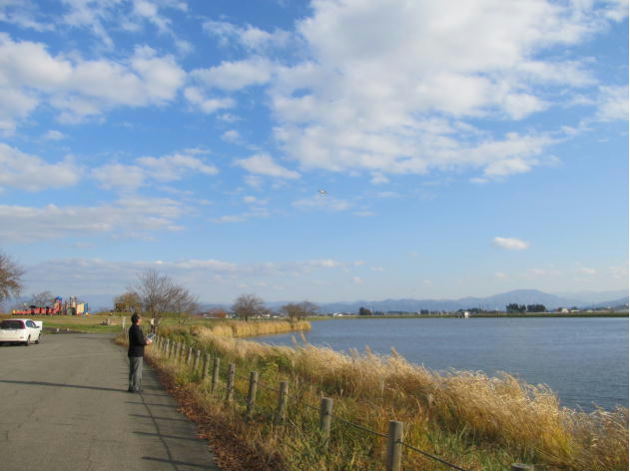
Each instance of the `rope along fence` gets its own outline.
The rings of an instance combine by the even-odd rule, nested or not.
[[[467,470],[458,466],[403,441],[404,423],[397,421],[389,421],[388,434],[381,433],[333,414],[333,398],[322,397],[318,408],[293,395],[289,395],[289,381],[283,381],[275,388],[260,382],[258,372],[250,372],[248,377],[237,373],[235,364],[229,364],[226,369],[221,367],[221,358],[215,357],[211,360],[208,354],[201,358],[201,352],[169,338],[157,335],[155,345],[160,356],[188,366],[195,372],[201,371],[201,381],[209,380],[210,392],[217,395],[220,393],[226,403],[233,403],[235,391],[240,399],[245,402],[245,418],[251,419],[256,409],[257,392],[259,388],[276,394],[277,402],[274,413],[271,419],[274,425],[288,425],[287,415],[289,399],[309,409],[319,412],[319,431],[322,448],[328,448],[329,444],[333,420],[355,429],[387,440],[385,464],[387,470],[400,471],[403,457],[403,449],[420,454],[456,470]],[[246,396],[236,390],[236,379],[249,383]],[[512,464],[512,470],[534,470],[530,466],[522,464]],[[299,452],[292,445],[285,443],[288,447]],[[223,370],[225,381],[222,383],[221,372]]]

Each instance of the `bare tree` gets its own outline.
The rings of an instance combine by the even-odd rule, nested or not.
[[[138,294],[132,291],[128,291],[123,294],[115,297],[114,302],[115,311],[123,312],[128,311],[133,312],[142,310],[142,302]]]
[[[174,283],[170,277],[159,272],[153,269],[148,269],[138,275],[136,283],[128,288],[128,292],[135,294],[142,303],[143,310],[155,319],[158,325],[164,313],[190,313],[196,310],[197,304],[197,298],[190,294],[187,289]]]
[[[302,319],[313,316],[315,316],[319,313],[320,309],[320,307],[314,303],[313,303],[309,301],[303,301],[300,305],[302,312]]]
[[[292,320],[297,320],[300,316],[301,312],[300,305],[296,303],[289,303],[284,305],[280,308],[280,312]]]
[[[191,314],[198,311],[197,297],[192,297],[188,290],[180,286],[174,285],[171,289],[169,295],[171,302],[171,311],[178,313],[186,313]]]
[[[45,291],[32,295],[27,303],[28,305],[32,305],[40,307],[53,305],[52,304],[54,297],[50,291]]]
[[[243,294],[236,299],[232,307],[232,311],[239,317],[248,322],[250,317],[259,315],[265,312],[264,303],[262,299],[253,294]]]
[[[280,311],[288,317],[293,321],[300,319],[303,319],[309,316],[313,316],[317,314],[319,310],[319,307],[313,303],[308,301],[306,301],[299,303],[290,303],[285,305],[281,307]]]
[[[26,271],[7,255],[1,252],[0,253],[0,302],[3,302],[13,297],[19,296],[23,287],[22,277]]]

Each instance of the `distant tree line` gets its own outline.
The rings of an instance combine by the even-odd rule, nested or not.
[[[526,312],[531,313],[539,313],[548,311],[544,305],[540,304],[520,305],[516,303],[512,303],[507,305],[506,306],[506,313],[524,313]]]

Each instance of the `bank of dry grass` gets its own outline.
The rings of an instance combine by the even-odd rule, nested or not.
[[[389,419],[405,422],[405,442],[467,469],[508,469],[512,462],[530,463],[541,469],[586,470],[628,470],[628,410],[622,407],[610,412],[602,410],[586,413],[561,407],[555,394],[546,387],[528,385],[507,374],[492,379],[479,372],[455,372],[440,374],[408,362],[394,352],[389,356],[355,352],[345,355],[329,349],[310,346],[277,347],[220,336],[212,329],[194,326],[185,328],[173,328],[163,334],[222,359],[222,367],[235,362],[238,371],[236,399],[232,408],[224,408],[220,393],[210,394],[208,382],[202,382],[200,373],[160,355],[154,349],[150,355],[159,368],[193,398],[201,408],[235,434],[247,445],[261,451],[261,456],[290,469],[335,470],[378,470],[384,467],[385,441],[335,420],[330,449],[323,451],[317,431],[318,413],[303,404],[317,406],[322,395],[334,398],[336,415],[379,432],[386,432]],[[249,371],[258,371],[264,384],[275,388],[279,380],[290,380],[291,397],[288,422],[282,428],[271,425],[277,394],[260,388],[254,421],[245,421],[242,414],[247,387],[245,377]],[[406,451],[403,466],[409,470],[438,470],[449,468],[422,455]]]
[[[193,325],[190,329],[199,335],[207,334],[209,335],[229,337],[250,337],[283,333],[295,331],[309,331],[311,327],[310,323],[306,321],[296,321],[294,322],[282,320],[276,321],[266,321],[246,322],[238,320],[224,320],[212,324],[208,326]]]

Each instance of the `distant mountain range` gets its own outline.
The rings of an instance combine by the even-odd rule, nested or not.
[[[606,301],[587,301],[588,299],[574,297],[566,298],[536,290],[516,290],[487,297],[468,297],[454,300],[412,299],[391,299],[380,301],[368,301],[364,300],[352,302],[329,303],[320,305],[323,312],[357,312],[361,306],[376,311],[386,312],[391,311],[416,312],[420,310],[441,311],[456,311],[460,309],[479,308],[486,310],[505,310],[506,304],[515,303],[522,305],[542,304],[548,309],[554,309],[564,307],[594,308],[601,307],[615,307],[628,304],[629,299],[628,292],[622,297]]]
[[[536,304],[543,304],[548,310],[563,307],[595,308],[602,307],[616,307],[629,304],[629,294],[628,290],[602,292],[577,292],[555,295],[536,290],[515,290],[487,297],[469,297],[458,299],[446,299],[442,300],[428,299],[390,299],[378,301],[361,300],[349,302],[319,303],[322,313],[344,312],[349,313],[357,313],[360,307],[365,307],[375,311],[392,311],[415,312],[420,310],[441,311],[455,311],[459,309],[480,308],[488,310],[504,310],[507,304],[516,303],[523,305]],[[92,311],[103,309],[112,309],[114,295],[88,295],[80,297],[83,301],[88,302]],[[208,303],[201,302],[201,310],[219,307],[229,309],[232,304]],[[275,310],[289,302],[287,301],[267,302],[268,307]]]

